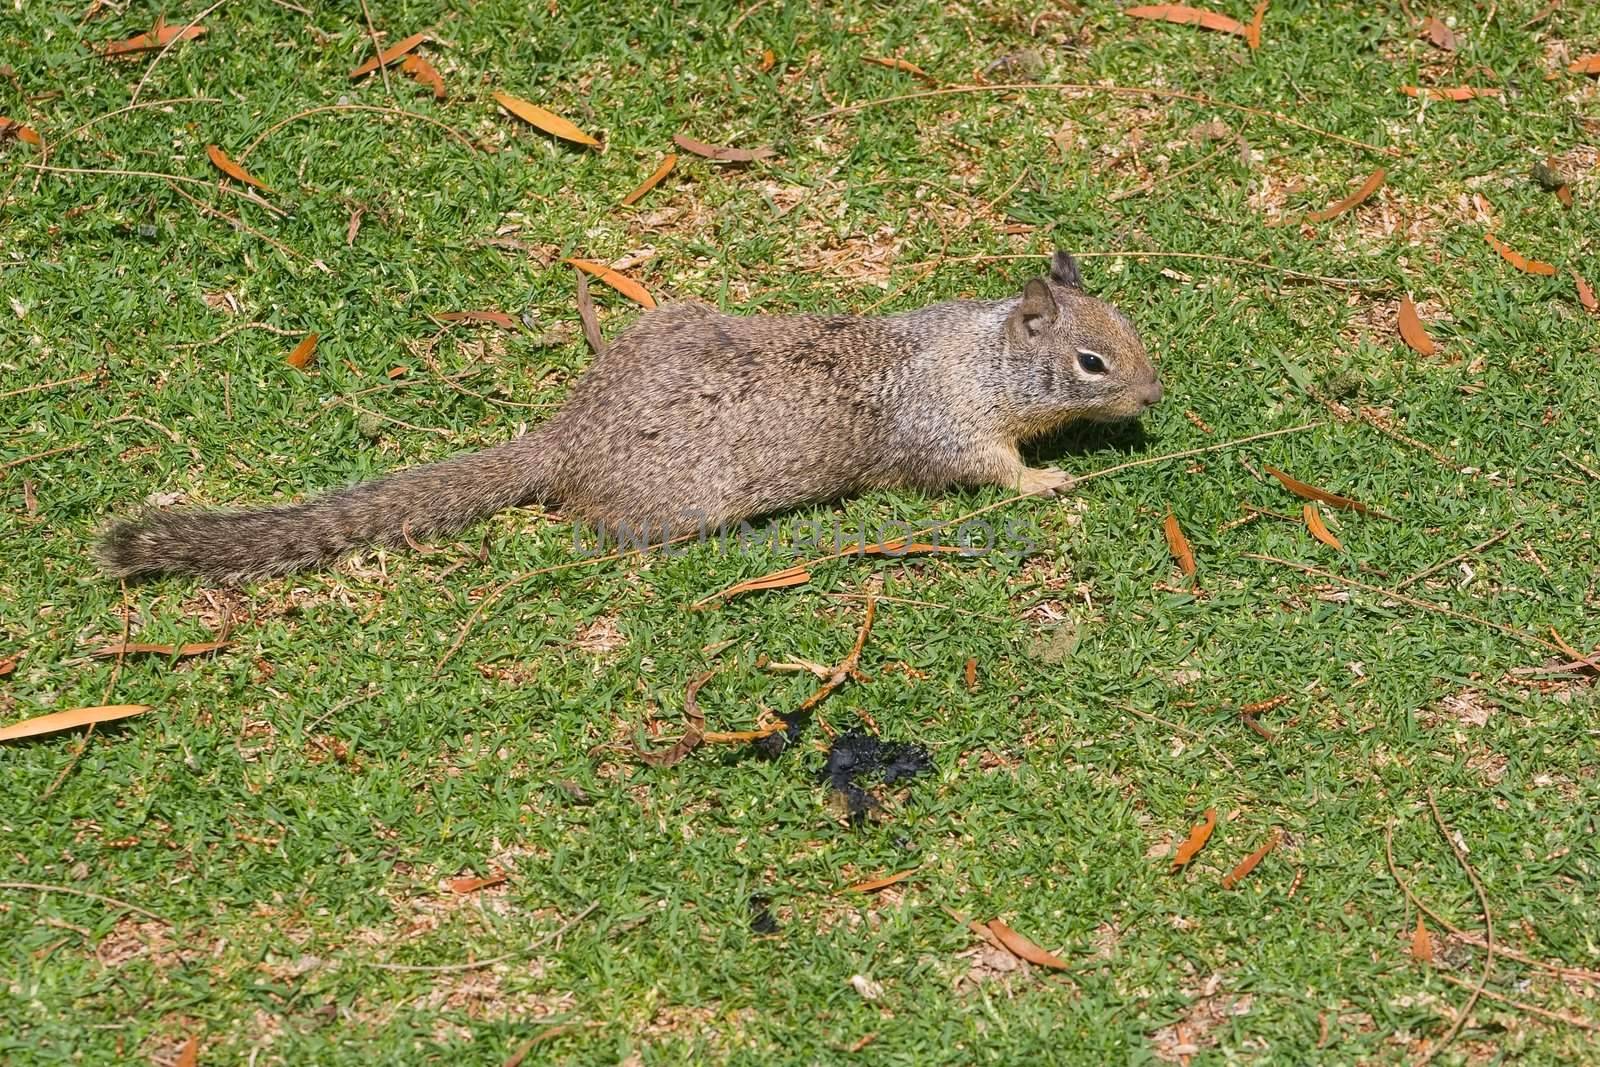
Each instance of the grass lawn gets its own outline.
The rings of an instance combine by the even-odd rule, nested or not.
[[[444,100],[398,68],[351,81],[374,45],[361,6],[234,0],[204,14],[204,37],[111,60],[94,49],[205,9],[82,2],[9,4],[0,26],[0,112],[39,134],[0,142],[0,660],[0,724],[86,704],[151,704],[139,718],[0,746],[0,1059],[17,1064],[177,1063],[192,1038],[201,1064],[500,1064],[532,1038],[527,1063],[1574,1062],[1600,1056],[1600,764],[1594,672],[1528,672],[1600,643],[1597,330],[1571,271],[1600,286],[1600,82],[1565,68],[1600,47],[1600,4],[1411,2],[1454,26],[1454,52],[1424,40],[1402,5],[1272,0],[1256,51],[1236,35],[1124,16],[1113,2],[941,4],[372,3],[383,44],[426,29]],[[586,361],[566,256],[619,264],[653,292],[745,311],[886,311],[1016,292],[1058,245],[1082,253],[1087,284],[1135,319],[1160,365],[1168,398],[1134,431],[1075,431],[1032,457],[1078,474],[1194,450],[1087,481],[1072,495],[997,508],[1032,553],[832,561],[804,584],[686,611],[704,595],[794,562],[783,546],[733,553],[707,545],[512,579],[575,559],[572,528],[529,509],[508,513],[431,553],[369,553],[329,571],[228,589],[171,579],[118,588],[88,558],[94,530],[142,504],[281,501],[501,440],[549,415]],[[868,592],[879,596],[856,678],[820,705],[825,725],[928,746],[933,772],[883,790],[878,817],[852,830],[821,783],[824,723],[779,758],[709,745],[669,769],[641,765],[630,746],[679,736],[692,679],[710,730],[751,730],[801,703],[820,683],[772,662],[838,663],[856,640]],[[790,518],[857,529],[950,520],[1007,497],[996,490],[872,495]],[[1270,466],[1384,512],[1320,509],[1341,550],[1314,540]],[[553,139],[496,107],[497,90],[549,108],[604,140],[603,151]],[[1024,965],[967,926],[996,918],[1065,960],[1065,971]],[[126,631],[141,643],[232,642],[217,655],[91,657]],[[673,147],[672,136],[777,152],[749,165],[718,164]],[[1197,589],[1177,569],[1162,531],[1170,511],[1198,558]],[[1458,102],[1404,96],[1398,86],[1490,86],[1504,95]],[[1437,352],[1402,345],[1396,317],[1409,291]],[[1387,180],[1359,207],[1308,222],[1381,165]],[[978,79],[1053,87],[929,95],[836,111]],[[1210,808],[1216,831],[1184,870],[1169,857]],[[638,308],[596,285],[602,329],[616,333]],[[213,143],[270,189],[218,184]],[[678,167],[632,207],[619,204],[672,150]],[[1569,185],[1570,208],[1529,174],[1548,156]],[[1276,834],[1279,846],[1231,890],[1222,877]],[[478,309],[508,312],[512,329],[436,316]],[[1484,236],[1556,270],[1519,272]],[[908,879],[873,894],[840,889],[907,869]],[[1083,83],[1173,90],[1182,97],[1062,88]],[[304,370],[286,356],[311,331],[322,339]],[[752,930],[752,897],[765,897],[775,931]],[[1419,902],[1433,962],[1414,959]],[[506,877],[459,893],[454,878]]]

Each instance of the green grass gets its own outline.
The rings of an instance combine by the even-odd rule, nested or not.
[[[35,125],[50,149],[0,144],[0,393],[87,373],[93,378],[0,399],[0,461],[9,464],[0,489],[0,653],[23,657],[0,685],[0,722],[106,700],[156,709],[93,736],[60,735],[0,749],[0,881],[67,885],[73,892],[0,891],[0,1059],[29,1064],[171,1061],[189,1034],[202,1038],[201,1063],[500,1063],[521,1041],[561,1023],[530,1063],[1145,1063],[1189,1041],[1196,1062],[1406,1062],[1445,1034],[1485,959],[1431,923],[1440,963],[1425,969],[1407,955],[1416,915],[1384,865],[1384,831],[1413,890],[1459,927],[1482,929],[1478,898],[1425,807],[1429,788],[1485,885],[1499,941],[1525,954],[1600,969],[1596,709],[1592,682],[1511,675],[1551,654],[1504,632],[1250,558],[1269,554],[1388,588],[1509,528],[1501,542],[1406,589],[1411,595],[1527,633],[1597,643],[1596,320],[1578,308],[1568,267],[1595,270],[1595,81],[1563,73],[1554,45],[1600,52],[1600,6],[1568,3],[1530,30],[1539,3],[1428,6],[1465,34],[1453,62],[1371,5],[1277,0],[1255,54],[1233,37],[1119,17],[1116,5],[759,4],[730,36],[739,9],[709,4],[381,3],[372,14],[389,41],[426,27],[452,96],[440,104],[395,71],[391,103],[449,124],[493,151],[469,152],[434,125],[370,112],[319,113],[278,129],[245,160],[286,218],[200,185],[184,189],[257,233],[205,216],[161,179],[36,173],[24,164],[171,173],[213,182],[207,143],[235,154],[296,111],[342,101],[390,107],[383,80],[346,78],[371,48],[358,5],[225,4],[155,66],[141,99],[212,98],[82,122],[125,106],[152,55],[108,63],[84,46],[148,30],[162,7],[136,1],[77,25],[85,4],[26,4],[0,24],[0,113]],[[705,593],[789,563],[784,553],[687,553],[537,576],[512,589],[433,672],[486,592],[523,572],[572,558],[572,531],[530,512],[506,514],[435,555],[393,554],[235,592],[169,580],[129,587],[130,631],[143,642],[203,641],[231,614],[233,647],[213,659],[93,661],[87,651],[122,633],[122,592],[90,566],[93,530],[155,493],[213,504],[287,499],[505,438],[558,403],[587,357],[575,330],[547,346],[536,335],[575,323],[569,254],[608,261],[649,249],[632,273],[658,292],[749,310],[898,308],[1016,291],[1042,261],[971,259],[1061,246],[1084,252],[1088,283],[1135,318],[1160,362],[1169,397],[1136,434],[1075,433],[1042,454],[1075,473],[1319,420],[1319,428],[1087,482],[1073,498],[1011,505],[1039,545],[1028,559],[846,561],[819,568],[811,585],[686,612]],[[776,761],[710,748],[665,771],[641,767],[615,746],[679,728],[686,683],[717,664],[700,700],[713,729],[745,729],[804,700],[815,680],[762,668],[760,657],[836,662],[851,646],[866,589],[884,593],[862,670],[823,710],[837,729],[869,716],[885,737],[928,744],[938,770],[892,798],[887,819],[851,832],[817,785],[815,737]],[[1040,53],[1039,81],[1165,86],[1276,112],[1399,152],[1385,157],[1270,119],[1185,101],[1049,91],[922,98],[811,122],[829,108],[924,88],[860,57],[900,55],[950,83],[1024,47]],[[1572,1063],[1595,1054],[1584,1031],[1485,999],[1438,1062]],[[1265,464],[1373,504],[1398,521],[1330,515],[1342,555],[1277,517],[1235,526],[1245,504],[1298,513]],[[874,495],[797,519],[925,523],[1003,499],[998,492]],[[984,971],[976,938],[946,911],[1004,921],[1067,959],[1066,974]],[[634,209],[617,207],[681,132],[712,143],[777,146],[776,160],[733,169],[691,158]],[[1497,959],[1489,990],[1592,1019],[1594,987]],[[496,111],[496,88],[542,104],[605,136],[603,153],[560,144]],[[1294,224],[1382,163],[1389,181],[1367,206],[1313,228]],[[1142,249],[1225,255],[1370,285],[1350,289],[1212,261],[1112,256]],[[1398,344],[1394,307],[1409,289],[1443,349],[1426,359]],[[1160,532],[1170,508],[1196,546],[1202,594],[1184,592]],[[1553,279],[1517,274],[1486,245],[1477,195],[1510,246],[1562,268]],[[1505,99],[1422,105],[1397,84],[1486,84],[1491,69]],[[1187,872],[1171,874],[1165,853],[1210,806],[1221,814],[1215,836]],[[438,328],[430,313],[487,307],[530,317],[534,329]],[[1552,153],[1573,178],[1571,211],[1527,176]],[[1235,891],[1219,878],[1277,829],[1284,843]],[[911,880],[872,899],[837,896],[838,887],[915,866]],[[1252,163],[1189,135],[1215,118],[1248,142]],[[450,964],[510,953],[508,962],[449,974],[379,970],[367,963]],[[1369,408],[1449,461],[1329,410]],[[1267,742],[1232,710],[1282,693]],[[508,869],[503,886],[454,897],[445,878]],[[780,932],[752,935],[748,899],[769,895]],[[284,363],[295,338],[324,337],[309,372]],[[633,316],[616,294],[596,289],[609,333]],[[166,926],[84,894],[114,897],[160,914]],[[849,985],[859,973],[883,986],[871,1003]]]

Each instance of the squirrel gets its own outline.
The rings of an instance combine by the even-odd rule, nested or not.
[[[363,545],[398,547],[455,533],[510,506],[541,503],[620,537],[649,530],[651,543],[876,488],[940,489],[953,485],[1003,485],[1027,494],[1060,491],[1072,481],[1063,471],[1025,466],[1017,445],[1077,419],[1111,421],[1136,417],[1160,400],[1163,388],[1134,327],[1120,311],[1085,292],[1076,259],[1058,250],[1046,275],[1029,280],[1019,295],[999,300],[957,300],[889,316],[727,314],[697,302],[670,303],[645,313],[595,358],[559,411],[531,432],[495,447],[408,470],[292,505],[241,511],[154,511],[110,526],[97,547],[102,569],[112,578],[185,573],[229,583],[330,564]]]

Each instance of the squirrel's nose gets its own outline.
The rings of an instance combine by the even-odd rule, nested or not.
[[[1140,398],[1145,408],[1150,408],[1160,401],[1163,395],[1163,389],[1159,380],[1153,380],[1143,391]]]

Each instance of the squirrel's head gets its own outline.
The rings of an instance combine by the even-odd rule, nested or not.
[[[1106,421],[1136,417],[1160,400],[1163,387],[1133,325],[1118,309],[1085,293],[1078,264],[1068,252],[1056,251],[1048,276],[1028,281],[1017,306],[1009,315],[1004,328],[1012,350],[1042,367],[1041,382],[1050,395],[1041,399],[1077,417]]]

